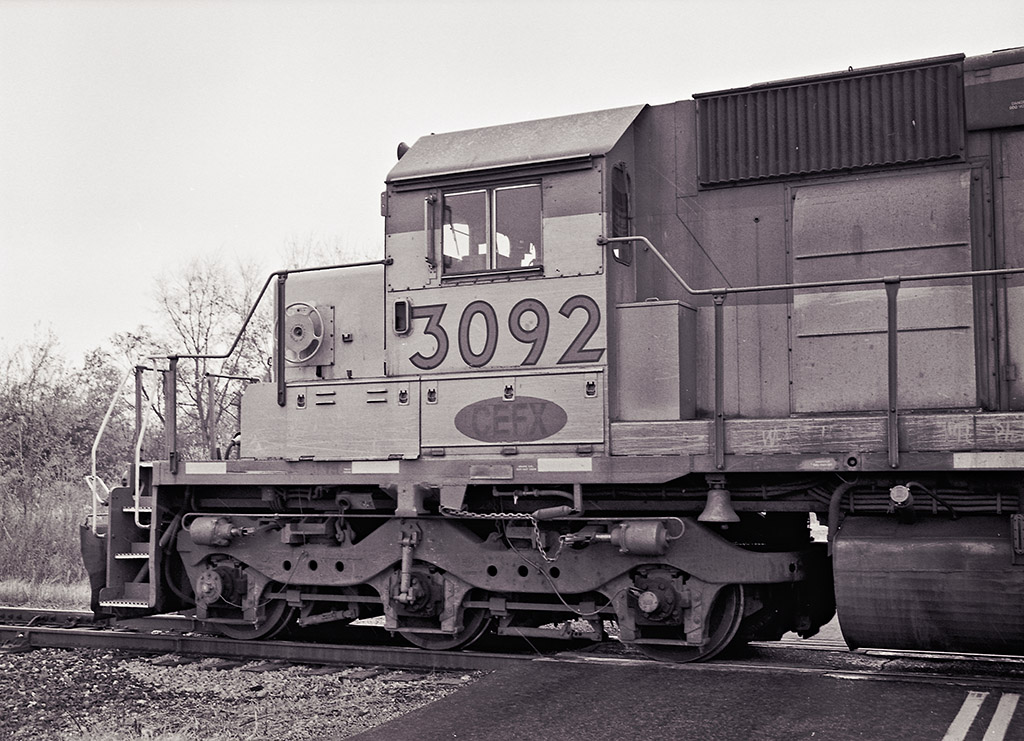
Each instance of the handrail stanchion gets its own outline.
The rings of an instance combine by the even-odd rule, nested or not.
[[[135,429],[134,427],[136,445],[142,439],[144,424],[143,401],[143,392],[144,374],[146,370],[154,370],[141,365],[136,365],[134,370],[135,380]],[[132,474],[133,479],[129,482],[133,488],[136,486],[135,471],[133,467]]]
[[[206,372],[205,377],[207,384],[207,394],[206,425],[209,448],[209,455],[211,460],[217,460],[219,452],[217,442],[216,428],[218,421],[215,417],[214,412],[214,395],[216,391],[216,386],[214,377],[210,374]]]
[[[164,373],[165,419],[165,451],[171,474],[176,475],[178,471],[178,462],[176,410],[177,370],[179,356],[168,356],[168,368]]]
[[[285,406],[287,402],[285,379],[285,342],[286,338],[285,315],[285,289],[287,277],[287,271],[282,271],[278,276],[276,285],[275,304],[276,326],[276,345],[274,357],[275,365],[274,375],[277,386],[277,402],[279,406]]]
[[[714,307],[714,369],[715,387],[714,452],[716,468],[720,470],[724,469],[725,445],[724,386],[724,303],[727,296],[723,293],[717,293],[713,295]]]
[[[150,415],[146,414],[139,414],[140,404],[137,408],[137,416],[138,424],[133,454],[132,480],[131,484],[133,493],[134,515],[135,525],[140,528],[145,528],[149,526],[143,523],[140,518],[141,502],[141,462],[144,439]],[[140,402],[142,397],[141,383],[143,379],[142,371],[151,369],[136,367],[137,381],[136,395]]]
[[[897,312],[897,295],[901,280],[899,276],[894,276],[883,279],[887,298],[887,335],[888,343],[887,356],[888,378],[887,384],[888,390],[887,425],[888,454],[889,466],[894,469],[899,467],[898,401],[898,335]]]

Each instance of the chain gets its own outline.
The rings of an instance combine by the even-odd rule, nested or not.
[[[471,519],[504,520],[525,520],[536,521],[532,514],[524,513],[476,513],[444,507],[440,507],[440,511],[441,515]]]
[[[444,507],[439,509],[442,515],[469,519],[500,520],[529,520],[533,526],[533,539],[535,548],[546,562],[552,563],[558,559],[565,541],[560,535],[557,549],[553,556],[549,556],[544,547],[538,520],[532,514],[524,513],[476,513]]]
[[[542,537],[538,521],[531,516],[531,520],[533,524],[534,534],[534,542],[536,549],[545,561],[549,563],[555,562],[558,558],[564,544],[564,539],[560,536],[558,541],[558,545],[553,556],[548,555],[544,548]]]

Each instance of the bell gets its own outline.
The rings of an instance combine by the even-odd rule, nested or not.
[[[733,523],[741,521],[732,506],[730,493],[726,488],[715,487],[708,490],[706,506],[698,518],[700,522],[723,523]]]

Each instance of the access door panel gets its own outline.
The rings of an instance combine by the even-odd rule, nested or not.
[[[792,202],[792,267],[794,283],[966,271],[972,268],[970,222],[970,170],[952,168],[794,188]],[[887,405],[887,325],[886,292],[881,283],[794,291],[791,331],[792,412],[883,411]],[[969,281],[902,282],[897,295],[899,408],[971,407],[977,405],[977,393],[973,288]]]
[[[604,374],[598,370],[501,376],[448,378],[422,381],[423,448],[439,447],[516,446],[563,444],[601,444],[604,438]]]

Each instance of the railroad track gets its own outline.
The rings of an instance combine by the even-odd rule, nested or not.
[[[530,660],[537,654],[433,651],[396,645],[380,645],[386,634],[376,628],[353,626],[345,631],[350,642],[343,645],[289,641],[240,641],[217,636],[192,633],[202,624],[186,617],[166,616],[119,621],[111,627],[93,622],[91,614],[65,611],[0,608],[0,646],[6,646],[7,651],[41,648],[121,650],[143,654],[173,654],[199,658],[216,657],[245,661],[264,661],[332,666],[370,665],[414,669],[457,670],[493,670],[514,662]]]
[[[863,649],[850,651],[836,631],[808,640],[788,638],[775,642],[750,644],[739,657],[702,664],[667,665],[647,659],[634,650],[615,643],[564,646],[565,642],[537,644],[520,643],[520,651],[432,651],[395,644],[383,629],[367,626],[346,626],[343,644],[290,641],[242,641],[200,633],[203,623],[178,614],[117,621],[113,626],[94,622],[90,612],[0,607],[0,650],[14,651],[42,648],[119,650],[150,655],[170,654],[197,659],[215,657],[242,662],[256,661],[327,666],[385,666],[394,668],[466,671],[491,671],[517,663],[536,660],[600,664],[605,663],[645,664],[684,671],[704,671],[821,673],[860,679],[883,679],[924,682],[969,683],[982,676],[995,685],[1006,683],[1019,686],[1024,676],[1024,657]],[[812,655],[828,655],[831,659],[823,663]]]
[[[45,609],[0,606],[0,624],[7,625],[30,625],[37,626],[44,625],[69,627],[94,624],[93,613],[88,611]]]

